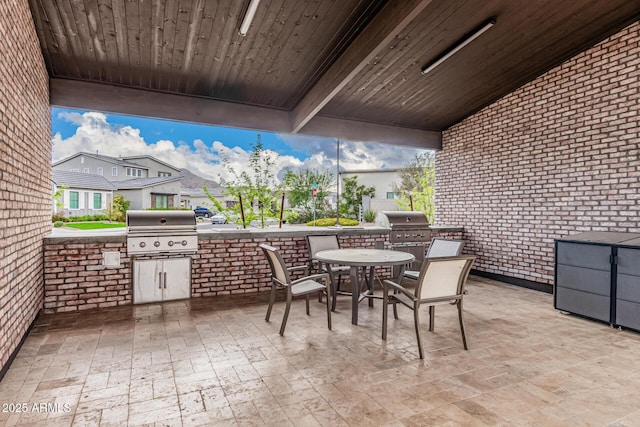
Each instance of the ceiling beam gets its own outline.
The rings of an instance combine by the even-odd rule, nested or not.
[[[291,112],[292,133],[300,132],[303,127],[365,67],[403,30],[430,4],[432,0],[390,0],[318,81],[307,93]]]
[[[289,115],[287,111],[197,97],[159,92],[104,84],[56,78],[51,78],[50,83],[50,104],[55,107],[79,109],[211,125],[231,127],[278,133],[292,133]],[[304,135],[347,139],[354,141],[374,142],[431,149],[441,149],[441,133],[372,123],[316,116],[300,133]]]

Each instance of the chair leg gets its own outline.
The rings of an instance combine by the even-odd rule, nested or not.
[[[290,292],[287,292],[287,299],[286,306],[280,330],[280,335],[283,336],[287,321],[289,313],[292,300],[292,296]]]
[[[276,286],[274,283],[272,286],[269,304],[265,320],[268,322],[270,318],[271,313],[273,304],[274,304],[276,295]]]
[[[399,319],[397,308],[397,304],[395,299],[394,298],[393,305],[394,319]]]
[[[458,307],[458,313],[461,332],[463,342],[463,346],[465,350],[468,350],[466,336],[463,319],[462,304],[462,300],[459,300],[457,305]]]
[[[389,297],[388,292],[388,288],[385,286],[383,286],[383,307],[382,330],[382,340],[386,340],[387,333],[388,309],[388,303],[389,305],[388,299]],[[395,303],[394,305],[394,310],[395,308]]]
[[[330,330],[332,329],[331,316],[330,299],[329,294],[330,296],[330,291],[331,290],[327,289],[327,298],[326,305],[327,313],[328,329]]]
[[[328,299],[330,294],[331,295],[332,301],[331,307],[331,311],[335,312],[336,306],[336,301],[337,291],[340,285],[340,281],[341,277],[339,275],[338,278],[338,283],[336,286],[335,280],[335,276],[331,270],[329,270],[329,274],[331,290],[327,292],[327,297]]]
[[[309,315],[310,315],[310,311],[309,302],[310,298],[308,293],[306,296],[305,294],[306,308],[306,314]],[[319,299],[321,302],[321,293],[319,293]]]
[[[420,359],[424,359],[423,349],[420,330],[419,313],[419,304],[415,303],[417,304],[414,304],[414,320],[416,332],[419,354]]]
[[[435,311],[435,306],[429,306],[429,331],[433,332],[434,331]]]

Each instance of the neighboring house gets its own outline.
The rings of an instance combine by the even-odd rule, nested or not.
[[[174,177],[160,177],[132,179],[113,183],[117,188],[116,194],[122,194],[126,200],[131,201],[129,209],[167,208],[180,207],[181,179],[179,175]]]
[[[363,210],[371,210],[375,212],[399,210],[399,207],[395,201],[400,195],[395,193],[393,187],[394,183],[398,183],[400,179],[399,173],[401,169],[378,169],[374,170],[341,171],[340,175],[341,183],[341,189],[343,189],[342,179],[357,176],[358,185],[362,185],[375,188],[375,196],[369,200],[363,200]]]
[[[66,171],[54,170],[52,179],[54,186],[53,191],[55,192],[62,187],[62,195],[60,199],[61,206],[54,205],[54,212],[64,211],[65,216],[98,215],[103,213],[110,207],[116,186],[101,175]]]
[[[81,152],[61,160],[52,164],[53,170],[61,170],[101,175],[113,182],[128,180],[136,178],[169,177],[174,177],[179,176],[181,170],[150,156],[113,157],[85,152]]]
[[[183,188],[181,192],[181,201],[180,206],[193,209],[200,206],[209,208],[211,210],[217,210],[212,202],[202,188]],[[219,187],[208,188],[209,193],[216,199],[222,203],[225,204],[226,199],[222,192],[223,188]]]
[[[159,207],[180,207],[181,179],[181,170],[150,156],[113,157],[85,152],[81,152],[52,164],[54,173],[60,173],[75,174],[100,177],[104,182],[108,182],[112,191],[116,194],[120,194],[127,200],[131,202],[130,209],[145,209]],[[88,206],[82,201],[78,204],[82,206]]]

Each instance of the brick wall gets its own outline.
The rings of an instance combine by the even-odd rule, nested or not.
[[[126,255],[126,238],[114,236],[97,238],[45,238],[44,258],[45,264],[45,285],[44,310],[48,313],[83,310],[132,304],[132,259]],[[267,262],[258,245],[264,242],[279,248],[287,265],[305,265],[308,261],[308,252],[304,234],[291,235],[285,232],[253,236],[249,232],[246,237],[218,239],[200,238],[198,253],[189,255],[192,259],[192,298],[266,291],[270,289],[269,268]],[[341,247],[375,247],[377,242],[382,241],[388,246],[386,231],[339,235]],[[103,252],[120,252],[120,268],[105,268],[102,264]],[[461,238],[462,232],[449,230],[432,234],[443,237]],[[167,258],[151,256],[139,256],[134,259]],[[181,257],[172,254],[170,258]]]
[[[479,255],[474,268],[487,272],[549,284],[553,282],[554,239],[575,232],[594,230],[639,232],[640,225],[640,24],[636,23],[585,52],[580,54],[444,132],[443,150],[436,155],[436,187],[437,223],[464,225],[467,251]]]
[[[51,228],[51,202],[50,159],[51,148],[49,99],[48,94],[48,76],[45,68],[27,0],[0,1],[0,373],[5,366],[42,306],[43,292],[42,238]]]

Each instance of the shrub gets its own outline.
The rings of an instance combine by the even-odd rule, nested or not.
[[[110,220],[109,216],[105,215],[84,215],[80,216],[72,216],[67,220],[74,222],[83,222],[102,221],[106,221]]]
[[[53,225],[53,226],[57,228],[58,227],[62,227],[64,224],[64,222],[62,221],[55,221]]]
[[[376,212],[371,210],[365,210],[363,214],[363,218],[365,222],[374,222],[376,217]]]
[[[335,226],[336,224],[336,218],[323,218],[315,220],[315,225],[313,220],[306,223],[309,226],[320,226],[318,227]],[[353,219],[345,218],[341,217],[339,223],[343,226],[354,226],[359,225],[359,221]]]
[[[57,212],[52,215],[52,222],[54,223],[59,222],[63,222],[67,221],[67,218],[65,216],[64,212]]]

